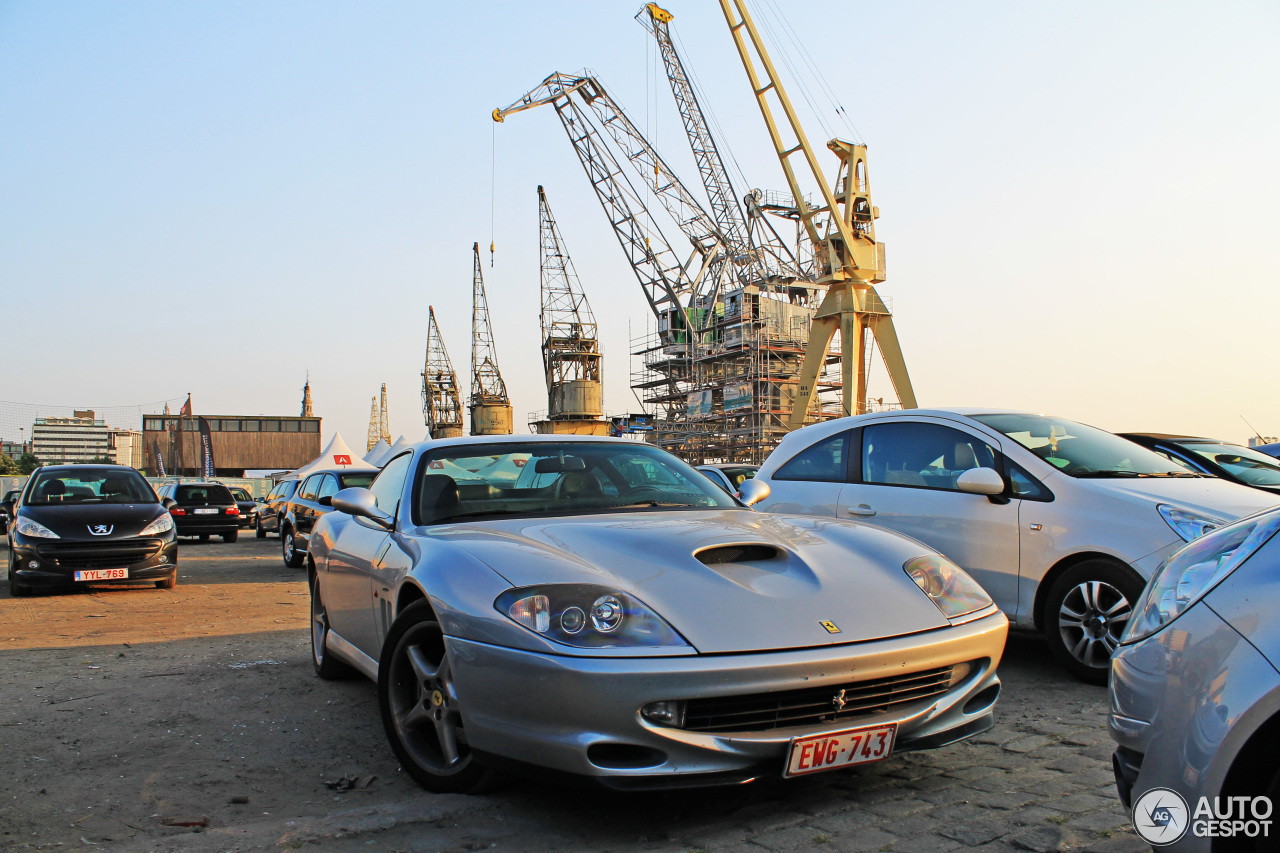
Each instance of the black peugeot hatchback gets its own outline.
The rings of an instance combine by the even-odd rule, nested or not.
[[[86,584],[118,584],[153,580],[159,588],[170,589],[176,585],[177,557],[174,522],[146,480],[134,469],[123,465],[50,465],[37,469],[9,510],[11,518],[8,575],[11,596],[28,596],[35,587]]]

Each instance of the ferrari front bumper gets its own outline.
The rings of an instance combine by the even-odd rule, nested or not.
[[[967,624],[879,641],[786,651],[680,657],[572,657],[525,651],[456,638],[449,638],[452,669],[470,747],[483,756],[592,777],[614,787],[701,785],[782,774],[792,738],[896,722],[898,728],[895,752],[942,746],[989,729],[1000,685],[996,673],[1007,635],[1008,620],[998,612]],[[955,683],[916,701],[909,698],[853,715],[832,713],[797,724],[753,722],[739,731],[719,725],[712,731],[655,723],[640,712],[649,703],[733,700],[801,691],[808,697],[830,689],[831,700],[863,682],[899,682],[916,674],[955,668]]]

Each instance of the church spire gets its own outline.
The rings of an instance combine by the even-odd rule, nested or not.
[[[306,383],[304,386],[304,393],[302,401],[301,417],[314,417],[312,400],[309,382],[309,371],[308,371]]]

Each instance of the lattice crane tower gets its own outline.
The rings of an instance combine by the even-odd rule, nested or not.
[[[531,427],[539,433],[608,435],[610,426],[602,419],[602,362],[595,319],[563,241],[542,186],[538,186],[540,233],[540,258],[542,354],[548,392],[548,420],[532,422]]]
[[[381,385],[379,423],[379,436],[381,440],[386,441],[389,445],[392,443],[389,431],[389,419],[387,393],[387,387],[385,382]]]
[[[513,433],[512,407],[497,364],[496,350],[484,286],[478,242],[473,247],[474,264],[473,277],[472,383],[469,405],[472,435],[504,435]]]
[[[424,419],[432,439],[459,437],[463,433],[462,410],[457,377],[441,336],[433,308],[429,306],[429,322],[426,355],[422,377],[422,394]]]
[[[371,410],[368,431],[366,452],[371,451],[377,444],[380,439],[380,430],[379,426],[380,416],[377,397],[371,398]]]

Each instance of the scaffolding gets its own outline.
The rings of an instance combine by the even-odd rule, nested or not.
[[[700,316],[701,338],[690,347],[660,329],[632,340],[633,370],[631,384],[643,402],[659,411],[650,440],[694,464],[721,462],[760,463],[788,432],[787,422],[796,394],[817,295],[810,286],[781,294],[753,284],[722,291],[714,307]],[[841,416],[838,346],[832,348],[810,414],[814,421]]]

